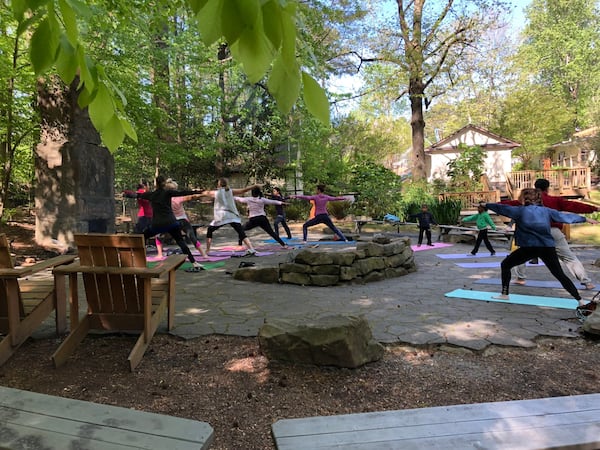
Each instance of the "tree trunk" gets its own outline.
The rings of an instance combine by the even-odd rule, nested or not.
[[[411,107],[412,148],[412,180],[417,181],[428,178],[424,149],[424,136],[425,124],[423,112],[423,107],[424,89],[422,81],[411,79],[409,86],[409,95]]]
[[[101,139],[91,122],[87,110],[79,109],[77,87],[79,80],[75,79],[69,88],[56,78],[38,81],[38,104],[41,119],[40,134],[40,142],[35,149],[35,170],[37,182],[35,189],[36,227],[36,243],[62,252],[72,245],[74,232],[114,232],[115,222],[114,177],[114,160],[109,151],[101,145]]]

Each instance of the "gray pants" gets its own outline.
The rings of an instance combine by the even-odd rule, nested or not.
[[[579,281],[583,284],[592,283],[583,265],[570,248],[565,236],[561,230],[555,227],[551,227],[551,233],[555,242],[556,251],[559,259],[565,266],[570,273]],[[525,279],[525,264],[514,267],[515,276],[520,279]]]

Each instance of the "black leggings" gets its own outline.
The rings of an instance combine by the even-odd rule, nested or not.
[[[262,215],[252,217],[246,222],[243,228],[245,232],[259,226],[262,229],[274,239],[282,246],[286,245],[278,235],[274,231],[271,226],[271,225],[266,216]]]
[[[490,253],[495,253],[495,251],[489,240],[488,235],[488,230],[486,229],[480,229],[477,236],[475,245],[471,253],[475,254],[478,252],[480,245],[483,241]]]
[[[180,225],[177,221],[174,224],[165,226],[152,226],[144,231],[144,236],[146,240],[155,236],[159,234],[166,233],[170,235],[176,242],[182,251],[182,252],[186,254],[190,262],[194,263],[195,259],[191,251],[185,242]]]
[[[213,233],[218,229],[225,225],[229,225],[237,232],[239,241],[243,241],[247,237],[242,226],[240,222],[230,222],[230,223],[217,226],[212,225],[208,226],[206,235],[207,239],[212,239]]]
[[[418,244],[421,245],[423,240],[423,235],[425,234],[426,236],[428,245],[432,245],[432,237],[431,230],[428,226],[428,228],[419,228]]]
[[[343,234],[333,223],[330,218],[328,214],[318,214],[313,218],[307,221],[303,225],[303,240],[307,241],[308,232],[308,228],[318,224],[325,224],[329,228],[343,241],[347,241],[346,237]]]
[[[577,300],[581,299],[579,292],[573,283],[562,270],[556,251],[555,247],[519,247],[505,258],[501,264],[502,290],[502,294],[508,295],[511,276],[511,269],[516,266],[525,263],[535,257],[539,257],[544,263],[552,274],[571,295]]]

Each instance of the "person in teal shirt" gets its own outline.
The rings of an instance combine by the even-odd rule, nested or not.
[[[488,225],[492,230],[496,230],[496,227],[488,212],[486,207],[482,205],[478,205],[478,213],[464,218],[463,217],[462,222],[468,222],[475,221],[478,233],[474,247],[470,254],[474,256],[477,254],[482,241],[490,252],[491,256],[495,256],[495,251],[488,238]]]

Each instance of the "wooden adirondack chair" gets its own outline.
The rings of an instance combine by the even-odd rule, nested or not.
[[[4,363],[42,323],[55,309],[56,334],[64,333],[66,329],[66,294],[64,288],[64,281],[55,283],[55,279],[49,276],[45,278],[33,279],[25,278],[58,265],[73,262],[75,256],[68,255],[60,256],[25,267],[15,268],[12,259],[8,242],[5,234],[0,234],[0,334],[5,335],[0,342],[0,366]]]
[[[140,335],[128,358],[131,372],[139,364],[165,313],[168,317],[168,330],[174,326],[175,302],[175,271],[186,259],[186,255],[172,255],[154,267],[147,269],[144,235],[108,234],[75,234],[74,239],[79,253],[79,261],[69,265],[57,267],[54,273],[69,275],[69,296],[71,332],[52,357],[56,367],[62,365],[77,346],[91,330],[97,330],[121,332],[139,332]],[[85,293],[88,306],[87,312],[80,320],[79,313],[78,284],[78,273],[82,274]]]

